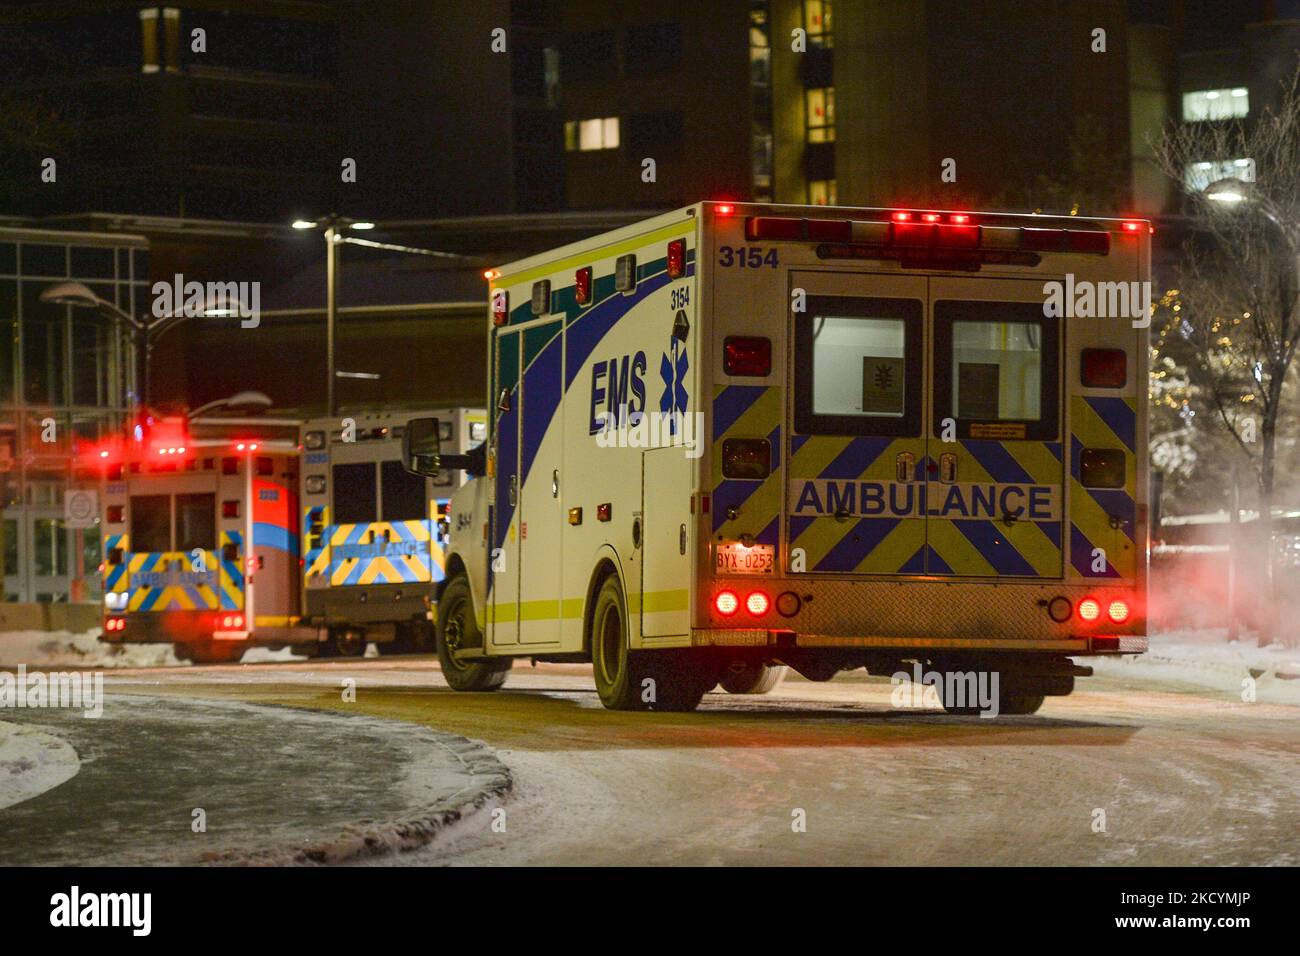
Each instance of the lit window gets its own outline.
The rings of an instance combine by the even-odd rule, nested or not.
[[[1249,97],[1247,88],[1240,87],[1188,92],[1183,94],[1183,119],[1187,122],[1210,121],[1243,117],[1247,115],[1249,110]]]
[[[822,142],[833,142],[835,138],[835,119],[834,88],[809,89],[805,91],[807,139],[809,143]]]
[[[1206,161],[1189,164],[1184,171],[1184,186],[1190,192],[1200,192],[1212,183],[1226,179],[1235,179],[1244,183],[1255,182],[1255,165],[1253,160],[1244,158],[1237,159],[1214,162]]]
[[[835,205],[837,201],[836,180],[820,180],[818,181],[810,181],[808,185],[809,197],[809,203],[815,205]]]
[[[832,29],[832,5],[831,0],[804,0],[804,21],[807,34],[814,46],[830,46]]]
[[[565,151],[592,151],[617,148],[619,144],[619,119],[615,117],[608,117],[565,122]]]

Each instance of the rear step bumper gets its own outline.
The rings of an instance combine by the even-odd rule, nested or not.
[[[1074,655],[1131,654],[1145,653],[1148,649],[1147,636],[1122,635],[1108,636],[1081,636],[1076,638],[1032,640],[1019,639],[937,638],[859,637],[799,633],[791,631],[759,629],[692,629],[692,645],[701,646],[761,647],[765,646],[839,649],[862,648],[899,651],[941,649],[1000,651],[1044,651]]]

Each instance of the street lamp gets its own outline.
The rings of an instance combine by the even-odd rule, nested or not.
[[[376,228],[376,223],[366,220],[356,220],[333,214],[313,220],[299,218],[292,221],[292,228],[301,231],[322,229],[327,249],[326,272],[327,294],[326,310],[327,332],[327,413],[330,418],[337,416],[336,379],[340,377],[370,377],[360,373],[339,373],[336,369],[336,349],[337,299],[339,266],[338,247],[342,242],[375,249],[473,262],[474,258],[457,254],[376,241],[345,235],[349,231],[368,231]]]
[[[150,400],[150,362],[154,341],[164,333],[190,316],[184,311],[174,311],[155,318],[151,321],[139,319],[97,295],[87,286],[79,282],[61,282],[50,285],[41,292],[39,299],[43,303],[95,310],[105,317],[123,320],[130,328],[136,353],[139,382],[137,405],[148,412]],[[243,308],[242,304],[226,297],[218,299],[206,299],[200,314],[207,316],[224,315]]]

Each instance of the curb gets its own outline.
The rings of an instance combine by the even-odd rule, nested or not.
[[[346,826],[333,837],[276,847],[245,850],[235,848],[204,853],[199,860],[201,865],[232,866],[333,865],[417,849],[430,844],[447,828],[491,804],[502,801],[513,789],[513,778],[508,768],[485,743],[408,722],[367,716],[363,719],[378,720],[408,728],[413,737],[422,737],[451,755],[454,760],[462,765],[468,781],[460,791],[429,806],[393,819],[378,821],[363,820]],[[283,708],[319,713],[309,708]]]

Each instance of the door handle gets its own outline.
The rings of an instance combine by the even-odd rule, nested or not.
[[[957,456],[953,453],[945,453],[940,456],[940,481],[944,483],[952,483],[956,481],[957,475]]]
[[[900,482],[908,482],[912,480],[914,474],[915,460],[915,455],[910,452],[902,452],[896,458],[896,480]]]
[[[552,483],[552,494],[553,498],[558,498],[559,488],[559,475],[558,470],[553,470]]]
[[[508,494],[509,502],[512,507],[517,504],[517,475],[512,474],[510,478]]]

